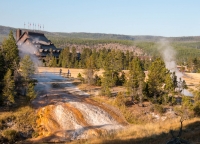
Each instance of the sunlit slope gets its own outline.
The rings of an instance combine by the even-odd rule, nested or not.
[[[75,86],[71,82],[68,78],[64,78],[58,74],[57,75],[50,73],[44,72],[34,76],[38,81],[38,83],[35,88],[36,88],[38,95],[36,99],[32,103],[33,107],[37,109],[37,130],[39,135],[38,142],[44,141],[48,142],[52,142],[57,141],[57,142],[78,139],[84,139],[92,137],[101,135],[102,133],[106,133],[110,131],[117,130],[121,129],[125,125],[127,124],[123,117],[111,108],[103,104],[96,102],[88,97],[90,95],[80,90]]]

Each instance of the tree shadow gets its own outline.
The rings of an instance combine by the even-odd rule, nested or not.
[[[159,135],[155,135],[147,137],[134,139],[135,138],[125,139],[121,139],[103,140],[102,143],[105,144],[165,144],[172,139],[170,132],[168,133],[163,133]],[[189,142],[191,144],[196,144],[200,143],[200,121],[196,121],[198,122],[195,122],[185,126],[183,130],[182,136],[180,138],[185,140]],[[173,132],[175,133],[173,134],[178,135],[179,131],[180,130],[177,130]]]
[[[23,144],[27,144],[42,143],[69,143],[69,142],[81,140],[78,136],[89,130],[94,130],[94,131],[96,130],[100,136],[101,134],[102,136],[102,132],[99,129],[103,128],[107,126],[110,126],[110,124],[106,124],[104,125],[90,126],[86,126],[82,128],[69,130],[63,130],[55,132],[52,134],[48,136],[42,137],[41,138],[39,137],[35,139],[30,139],[23,142]],[[88,135],[93,138],[94,138],[94,135]],[[74,141],[73,139],[74,135],[76,135]],[[63,136],[58,136],[61,135]]]

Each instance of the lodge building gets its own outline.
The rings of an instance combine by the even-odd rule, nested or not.
[[[41,58],[45,58],[48,54],[52,54],[54,57],[58,58],[61,51],[61,49],[55,47],[55,45],[49,40],[46,37],[43,33],[28,31],[26,31],[22,33],[22,30],[18,29],[17,28],[16,35],[16,42],[18,46],[18,48],[25,49],[31,49],[35,50],[33,52],[37,57]]]

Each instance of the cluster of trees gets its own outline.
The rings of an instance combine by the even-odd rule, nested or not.
[[[129,40],[125,40],[109,39],[88,39],[80,38],[82,39],[78,38],[63,37],[61,36],[62,37],[57,37],[53,36],[55,37],[49,36],[47,34],[48,39],[52,39],[50,40],[57,46],[55,47],[63,48],[69,45],[83,45],[91,47],[95,45],[101,44],[105,44],[114,43],[125,45],[127,46],[131,46],[133,43],[134,42]]]
[[[35,94],[34,87],[34,83],[31,77],[34,71],[34,65],[29,56],[25,56],[21,59],[20,59],[18,50],[15,39],[14,39],[12,31],[11,31],[7,39],[4,39],[0,48],[0,105],[4,105],[5,104],[9,105],[14,104],[17,97],[18,96],[23,93],[27,98],[29,100],[33,99],[36,95]]]
[[[199,63],[200,59],[199,60],[200,54],[200,43],[198,42],[172,42],[171,45],[175,50],[177,53],[176,57],[176,61],[178,65],[187,66],[189,71],[192,72],[198,72],[200,71],[200,67]],[[142,49],[146,52],[146,54],[153,56],[151,57],[156,57],[160,56],[160,54],[157,48],[158,46],[159,45],[155,42],[138,42],[137,41],[136,46]]]
[[[107,40],[101,39],[86,39],[80,38],[60,37],[56,37],[48,36],[57,47],[63,47],[75,45],[84,45],[87,47],[93,47],[94,45],[101,44],[115,43],[124,45],[129,46],[135,45],[137,47],[142,49],[146,53],[143,55],[149,55],[153,57],[157,57],[161,55],[160,54],[158,51],[157,46],[158,48],[158,43],[153,41],[141,41],[125,40],[115,39],[117,40],[111,39],[105,39]],[[177,52],[176,62],[177,60],[178,65],[183,65],[188,67],[191,72],[198,72],[200,68],[200,67],[197,67],[193,68],[194,63],[193,62],[195,57],[198,59],[200,57],[200,53],[199,49],[200,47],[200,43],[198,42],[176,42],[172,40],[170,44]]]
[[[91,60],[93,64],[95,69],[104,69],[106,64],[108,63],[108,61],[116,62],[115,66],[116,65],[120,70],[127,70],[129,66],[129,64],[135,56],[133,52],[128,51],[124,52],[120,50],[113,50],[104,48],[97,51],[96,49],[84,48],[81,53],[77,53],[77,49],[74,47],[71,48],[71,49],[68,47],[63,49],[58,59],[55,58],[51,56],[47,56],[45,60],[45,64],[46,66],[55,67],[74,68],[87,68],[87,62],[89,58]],[[147,70],[149,65],[152,62],[148,59],[145,59],[141,61],[142,67],[143,70]]]
[[[112,66],[109,66],[108,69],[104,69],[105,71],[103,76],[101,80],[103,90],[107,90],[107,92],[102,94],[110,95],[110,91],[109,91],[112,86],[119,85],[118,81],[122,79],[121,84],[125,86],[127,89],[127,96],[131,96],[132,98],[133,103],[135,99],[139,100],[140,103],[142,103],[144,98],[145,97],[154,103],[164,104],[169,103],[173,104],[174,102],[175,104],[174,98],[173,96],[178,92],[180,93],[182,90],[186,88],[186,84],[184,80],[183,81],[180,79],[178,80],[175,74],[176,73],[172,73],[167,69],[166,69],[165,65],[162,59],[158,58],[151,64],[148,70],[147,79],[146,81],[145,78],[145,74],[142,68],[142,64],[140,60],[138,58],[134,58],[129,64],[129,70],[127,74],[126,75],[122,72],[115,70],[112,69]],[[121,72],[121,77],[119,77],[119,76]]]
[[[87,59],[87,63],[85,71],[85,82],[89,85],[93,84],[101,86],[102,95],[112,96],[111,92],[111,88],[115,86],[125,86],[127,90],[125,96],[131,97],[133,104],[136,99],[142,105],[143,99],[147,99],[154,103],[161,104],[175,104],[176,102],[174,95],[180,95],[183,90],[187,88],[185,81],[180,78],[177,78],[175,72],[170,72],[167,68],[166,70],[165,64],[161,58],[155,59],[151,64],[148,69],[148,73],[146,75],[143,68],[143,63],[140,59],[136,57],[131,60],[128,65],[128,71],[125,73],[120,65],[120,59],[118,59],[116,53],[112,52],[105,57],[105,61],[103,67],[104,71],[102,76],[93,75],[96,69],[95,65],[92,55]]]
[[[61,53],[59,59],[54,58],[48,61],[50,66],[55,66],[69,68],[85,68],[85,82],[89,84],[93,84],[98,85],[102,87],[102,94],[110,96],[111,94],[110,89],[115,86],[122,86],[122,85],[127,87],[127,95],[132,97],[132,101],[137,98],[141,103],[145,97],[156,103],[174,103],[174,99],[173,95],[175,94],[177,89],[184,89],[186,86],[185,82],[180,79],[177,79],[175,73],[171,73],[168,69],[166,69],[165,65],[161,58],[154,59],[153,62],[148,59],[146,60],[142,60],[134,55],[133,52],[128,51],[125,53],[119,50],[112,50],[104,48],[98,51],[87,48],[84,48],[81,54],[77,56],[76,47],[71,49],[67,47]],[[95,71],[99,69],[105,69],[102,78],[96,75],[94,76]],[[145,75],[144,71],[148,71],[148,80],[145,80]],[[126,75],[123,70],[130,70]]]

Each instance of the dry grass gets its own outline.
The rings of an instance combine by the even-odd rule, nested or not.
[[[62,69],[62,73],[64,74],[69,72],[67,71],[69,70],[71,74],[71,77],[77,78],[77,77],[79,73],[84,77],[84,69],[78,69],[70,68],[66,68],[52,67],[38,67],[38,72],[44,72],[59,73],[61,68]],[[103,71],[104,70],[99,70],[95,72],[95,74],[100,75],[102,75]]]
[[[62,69],[62,73],[67,73],[68,71],[68,69],[70,70],[71,74],[72,77],[77,78],[77,77],[79,73],[83,76],[84,76],[84,69],[79,69],[65,68],[51,67],[38,67],[38,72],[46,72],[59,73],[60,71],[60,69]],[[186,81],[187,85],[189,85],[189,88],[195,89],[195,87],[198,83],[199,85],[200,79],[200,73],[184,73],[183,79]],[[103,74],[104,70],[98,70],[100,71],[96,71],[95,74],[99,75],[99,76]],[[128,72],[128,70],[124,70],[125,74],[129,73]],[[149,73],[145,72],[146,75]]]
[[[157,123],[151,123],[140,125],[134,125],[124,128],[124,130],[120,131],[113,135],[108,135],[101,137],[97,139],[87,140],[75,141],[71,143],[90,143],[92,144],[95,143],[123,144],[130,144],[134,143],[141,144],[163,144],[170,140],[171,136],[169,132],[172,128],[175,132],[175,135],[177,135],[179,131],[180,125],[179,119],[175,119]],[[200,118],[192,118],[194,119],[186,120],[183,122],[183,126],[184,124],[182,138],[190,142],[190,143],[194,143],[197,144],[200,140],[199,136],[200,134]]]
[[[62,69],[62,72],[63,74],[68,72],[68,70],[70,71],[71,75],[71,77],[77,78],[77,77],[79,73],[84,77],[84,69],[67,68],[53,67],[38,67],[37,71],[41,73],[41,72],[45,72],[58,73],[60,72],[60,69]],[[104,71],[105,70],[101,69],[94,72],[96,73],[93,75],[97,74],[98,76],[102,76]],[[128,70],[123,70],[125,73],[126,75],[128,72]]]
[[[138,115],[134,114],[135,115],[131,115],[134,120],[134,116],[135,117],[139,118],[133,123],[138,123],[136,124],[127,126],[124,130],[117,132],[114,134],[110,134],[104,135],[97,139],[94,139],[89,141],[85,140],[79,141],[79,143],[100,143],[123,144],[125,143],[130,144],[134,143],[143,144],[149,143],[154,144],[163,144],[170,140],[172,137],[170,133],[168,132],[171,130],[175,131],[175,135],[178,135],[179,130],[180,126],[180,118],[174,119],[168,119],[164,121],[151,122],[147,122],[148,120],[146,116],[146,120],[147,121],[140,122],[136,122],[142,120],[144,116],[142,116],[142,114]],[[185,120],[183,123],[184,128],[182,138],[189,141],[189,142],[194,143],[200,142],[200,137],[199,139],[200,131],[200,118],[192,118],[194,119]],[[93,97],[93,99],[101,103],[107,103],[111,105],[114,105],[114,99],[109,98],[100,96],[102,97]],[[126,116],[122,110],[120,109],[124,115],[126,118]],[[129,115],[130,117],[130,113],[128,111]]]
[[[183,78],[186,82],[186,83],[190,89],[195,90],[196,90],[196,86],[199,84],[200,80],[200,73],[185,73],[183,77]]]
[[[13,111],[5,112],[0,112],[0,120],[7,120],[5,119],[13,117],[15,118],[17,123],[26,124],[24,123],[28,124],[32,124],[31,125],[35,123],[35,113],[34,109],[33,109],[29,106],[24,106],[22,107],[21,107]]]
[[[32,137],[37,136],[37,132],[30,133],[31,130],[32,132],[35,128],[36,130],[36,117],[35,110],[33,109],[29,106],[23,106],[12,111],[6,112],[0,112],[0,136],[2,135],[3,137],[8,139],[11,143],[12,140],[12,142],[16,140],[19,141],[23,139],[23,138],[19,136],[19,133],[25,134],[27,137],[28,138]]]

